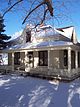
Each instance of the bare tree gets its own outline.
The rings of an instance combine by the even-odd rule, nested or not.
[[[36,26],[41,24],[47,20],[48,20],[54,17],[58,22],[57,16],[53,13],[57,10],[60,10],[60,8],[65,7],[64,2],[60,3],[60,1],[48,0],[2,0],[0,0],[5,2],[2,4],[6,3],[7,5],[4,11],[3,12],[3,18],[9,11],[10,13],[13,9],[18,10],[20,9],[21,11],[24,10],[24,16],[22,24],[23,24],[28,21],[29,23],[31,21],[32,23],[33,21]],[[56,5],[58,2],[57,8],[58,6],[58,9],[56,8],[54,4],[55,4],[56,1]],[[61,17],[61,14],[58,14],[59,18]]]

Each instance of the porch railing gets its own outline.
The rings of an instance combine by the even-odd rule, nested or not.
[[[71,71],[68,71],[68,69],[62,69],[52,68],[42,67],[38,67],[36,68],[31,68],[29,72],[34,73],[32,74],[42,75],[49,76],[53,77],[54,76],[67,78],[74,77],[72,78],[77,77],[78,77],[78,74],[80,77],[80,68],[75,69],[71,69]]]
[[[29,68],[30,67],[26,68],[26,71],[25,70],[24,72],[20,70],[19,69],[17,70],[13,70],[16,72],[21,72],[19,73],[23,72],[23,73],[26,72],[25,73],[28,72],[34,75],[40,75],[52,77],[56,77],[61,78],[59,77],[69,78],[74,77],[72,78],[77,77],[78,77],[78,74],[80,77],[80,68],[75,69],[71,69],[71,71],[68,71],[68,69],[61,69],[53,68],[49,68],[45,66],[43,67]],[[0,72],[2,70],[6,71],[4,70],[11,72],[12,74],[12,66],[5,65],[1,66],[3,65],[0,66]]]

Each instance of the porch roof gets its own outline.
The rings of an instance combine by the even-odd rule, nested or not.
[[[45,42],[41,42],[31,43],[29,42],[25,44],[21,44],[20,46],[20,44],[9,47],[4,50],[7,51],[14,50],[12,51],[19,50],[29,49],[33,49],[37,48],[37,49],[41,48],[50,47],[54,47],[59,46],[57,47],[62,46],[69,46],[74,44],[72,42],[60,41],[43,41]]]

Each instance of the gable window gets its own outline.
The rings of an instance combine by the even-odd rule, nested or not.
[[[64,50],[64,66],[68,66],[68,51],[66,50]]]
[[[39,66],[48,66],[48,52],[46,51],[39,51]]]
[[[31,31],[27,31],[26,34],[26,43],[29,42],[31,42]]]
[[[15,52],[14,55],[14,64],[16,65],[20,65],[20,52]]]

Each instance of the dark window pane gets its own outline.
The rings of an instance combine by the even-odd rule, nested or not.
[[[48,64],[48,52],[46,51],[39,51],[39,66],[47,66]]]
[[[73,51],[71,51],[71,67],[72,69],[75,68],[75,52]]]
[[[46,65],[47,67],[48,63],[48,52],[46,50],[44,53],[44,65]]]
[[[64,66],[68,66],[68,51],[66,50],[64,50]]]
[[[20,52],[15,52],[14,55],[14,64],[16,65],[20,65]]]
[[[26,34],[26,42],[31,42],[31,31],[27,31]]]

